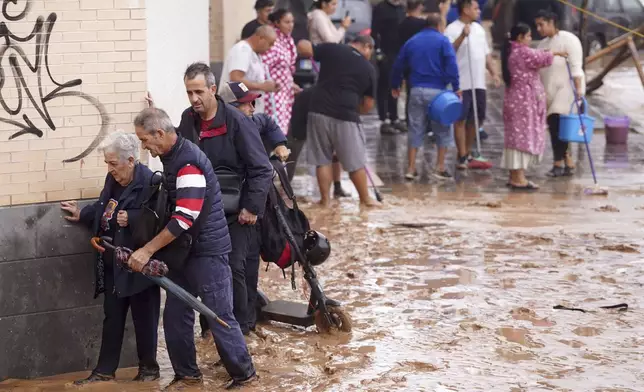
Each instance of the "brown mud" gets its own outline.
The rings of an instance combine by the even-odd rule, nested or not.
[[[641,354],[644,350],[644,316],[639,305],[644,295],[644,266],[639,249],[643,246],[644,212],[639,207],[643,203],[628,192],[612,191],[608,199],[554,197],[549,194],[524,195],[463,193],[431,195],[437,190],[422,185],[387,195],[387,207],[381,210],[360,210],[354,201],[336,202],[328,211],[312,204],[304,205],[313,226],[331,238],[333,250],[330,260],[318,269],[328,295],[343,302],[355,325],[352,333],[321,336],[312,328],[305,330],[275,323],[261,325],[261,336],[250,337],[249,344],[261,380],[247,391],[548,391],[635,391],[644,389],[644,369],[641,365]],[[0,383],[0,390],[31,391],[154,391],[170,382],[172,372],[162,341],[158,352],[162,366],[162,380],[146,385],[126,381],[135,375],[135,369],[119,370],[118,381],[78,389],[69,383],[88,374],[84,372],[31,381],[10,380]],[[262,274],[260,286],[271,298],[305,300],[305,285],[297,273],[298,291],[291,291],[289,278],[285,280],[275,266]],[[219,390],[227,378],[223,368],[212,365],[219,359],[211,342],[198,339],[198,355],[205,377],[204,390]],[[630,309],[623,313],[598,307],[626,302]],[[593,310],[587,313],[552,309],[556,304]],[[608,215],[596,209],[608,205],[620,207]]]

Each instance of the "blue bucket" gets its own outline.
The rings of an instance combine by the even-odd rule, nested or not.
[[[586,143],[580,121],[579,115],[573,113],[573,107],[576,103],[573,101],[569,115],[560,115],[559,124],[559,139],[565,142]],[[583,100],[584,107],[584,111],[581,115],[585,129],[586,137],[588,144],[592,141],[594,125],[595,119],[587,115],[588,105],[585,97]]]
[[[460,119],[463,107],[461,99],[451,90],[446,90],[437,95],[430,103],[428,109],[428,114],[430,119],[443,125],[448,126]]]

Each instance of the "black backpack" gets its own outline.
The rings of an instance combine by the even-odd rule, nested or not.
[[[264,216],[261,223],[261,242],[260,255],[265,262],[275,264],[283,270],[289,267],[293,267],[295,262],[299,261],[293,248],[296,247],[303,252],[303,243],[306,232],[310,230],[309,220],[299,208],[285,169],[283,165],[275,156],[270,159],[274,169],[273,181],[269,189]],[[292,207],[288,206],[280,193],[280,188],[291,203]],[[287,227],[280,223],[278,212],[283,216]],[[295,244],[288,240],[289,236],[286,230],[290,230]],[[276,183],[277,179],[281,185],[279,189]]]

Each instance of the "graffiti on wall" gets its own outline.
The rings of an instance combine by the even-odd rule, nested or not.
[[[63,161],[72,162],[78,161],[90,154],[100,143],[106,135],[109,123],[109,117],[103,105],[94,97],[74,89],[82,84],[82,79],[74,79],[61,84],[55,80],[49,68],[48,55],[51,34],[57,19],[57,13],[50,13],[46,19],[40,15],[35,22],[31,33],[21,37],[12,33],[7,23],[23,21],[32,7],[32,0],[2,0],[2,20],[0,24],[0,82],[0,105],[4,111],[11,116],[20,116],[22,121],[0,116],[0,122],[14,126],[17,130],[8,138],[11,140],[29,134],[42,138],[44,134],[43,130],[34,124],[27,114],[23,113],[23,100],[29,100],[41,118],[52,132],[57,129],[47,107],[48,102],[56,99],[66,97],[75,97],[87,101],[97,109],[101,119],[101,127],[93,142],[79,154]],[[17,93],[17,103],[14,107],[10,107],[2,92],[6,83],[14,80]],[[35,45],[35,57],[32,62],[21,47],[26,44]],[[38,81],[37,86],[29,86],[25,79],[25,71],[36,75]],[[48,93],[44,94],[42,82],[46,76],[56,87]],[[7,78],[3,65],[3,60],[8,52],[8,62],[13,74],[14,78]]]

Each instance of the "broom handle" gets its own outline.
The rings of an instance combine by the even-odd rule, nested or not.
[[[574,97],[572,98],[576,104],[577,109],[581,128],[584,139],[585,144],[593,177],[594,184],[598,185],[594,164],[591,153],[586,132],[586,128],[583,119],[582,114],[581,105],[577,97],[577,90],[574,83],[574,80],[571,69],[568,59],[566,59],[566,65]]]
[[[474,84],[474,78],[471,59],[471,38],[468,34],[467,43],[467,52],[469,71],[470,81],[472,90],[472,100],[474,115],[475,131],[477,146],[477,153],[481,156],[481,145],[479,131],[479,124],[477,103],[476,90]]]

